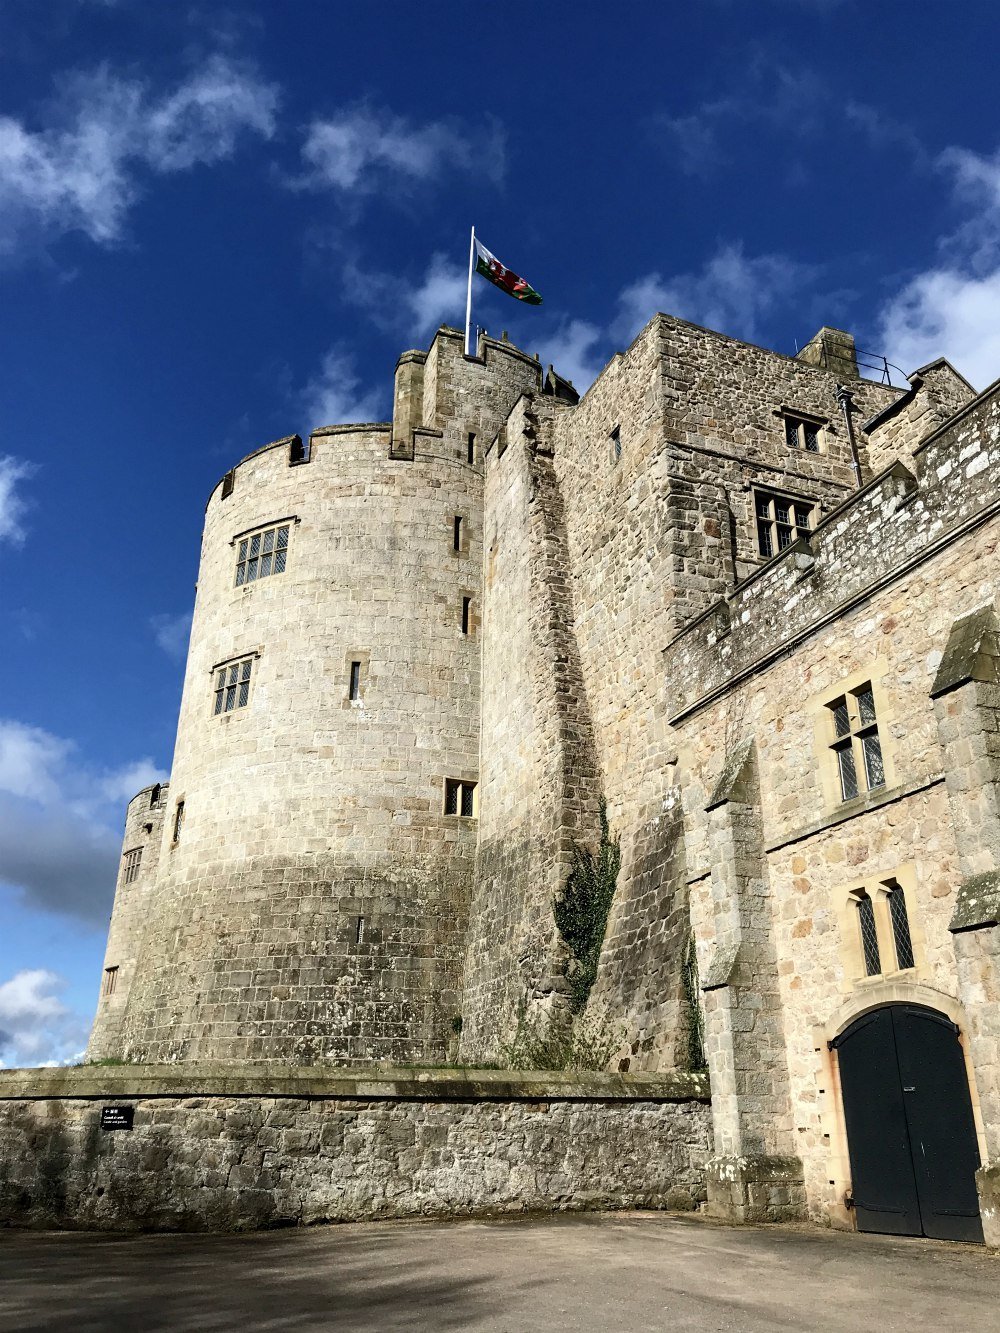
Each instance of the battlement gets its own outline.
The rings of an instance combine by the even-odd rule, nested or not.
[[[914,450],[915,473],[897,460],[825,518],[806,539],[798,541],[690,623],[664,650],[663,659],[670,719],[675,725],[790,649],[795,644],[911,568],[933,556],[962,533],[1000,511],[997,486],[1000,463],[1000,381],[991,386],[930,435]]]

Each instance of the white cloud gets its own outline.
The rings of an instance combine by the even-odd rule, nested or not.
[[[425,333],[436,329],[445,323],[456,326],[463,322],[467,289],[467,270],[450,262],[444,255],[437,253],[432,258],[430,266],[422,282],[418,285],[401,293],[405,306],[412,315],[415,328]]]
[[[311,122],[301,151],[307,169],[296,185],[354,192],[376,189],[387,180],[416,182],[439,178],[448,170],[476,170],[477,174],[497,180],[503,176],[505,155],[503,135],[498,126],[470,133],[453,123],[440,122],[418,125],[406,118],[366,106],[348,108],[331,117]]]
[[[879,345],[890,359],[909,371],[940,355],[946,356],[973,383],[983,388],[1000,375],[1000,194],[1000,153],[985,157],[966,149],[951,148],[940,156],[938,166],[952,175],[954,198],[965,211],[957,230],[941,239],[937,261],[911,278],[885,303],[877,319]]]
[[[192,621],[192,613],[188,611],[177,614],[162,613],[150,617],[150,625],[157,645],[172,659],[182,661],[186,657]]]
[[[72,742],[23,723],[0,719],[0,881],[18,890],[33,905],[94,921],[103,920],[110,908],[120,847],[123,805],[138,789],[167,777],[148,757],[110,770],[96,768],[81,761]]]
[[[549,337],[542,336],[539,341],[543,350],[542,359],[551,364],[558,374],[571,382],[581,395],[587,390],[604,365],[606,358],[599,354],[599,348],[606,337],[597,326],[580,319],[572,319],[565,322]]]
[[[382,408],[383,394],[376,390],[364,390],[350,354],[338,347],[332,347],[324,356],[319,370],[307,384],[302,395],[302,409],[310,430],[322,425],[373,421],[378,419]]]
[[[12,117],[0,117],[0,253],[9,255],[41,234],[47,237],[78,230],[99,244],[109,244],[120,239],[128,210],[139,194],[138,171],[143,167],[163,174],[230,157],[244,132],[269,138],[273,131],[278,91],[260,80],[250,68],[218,55],[207,61],[168,96],[154,97],[145,83],[116,76],[107,68],[67,80],[59,123],[35,130]]]
[[[78,1059],[87,1040],[87,1026],[59,997],[67,986],[66,980],[48,969],[23,969],[0,985],[0,1067],[16,1067],[63,1064]]]
[[[914,277],[882,310],[879,327],[880,345],[886,348],[889,359],[908,372],[943,354],[976,386],[984,387],[1000,375],[1000,268],[979,277],[948,268],[939,268]]]
[[[345,265],[342,295],[365,312],[377,326],[405,338],[422,338],[445,323],[455,327],[464,322],[468,270],[452,262],[443,253],[434,253],[421,280],[411,281],[404,274],[361,269],[354,261]]]
[[[760,319],[781,301],[790,297],[812,274],[808,267],[779,253],[746,257],[741,244],[722,245],[698,272],[663,277],[659,272],[647,274],[625,288],[619,296],[620,313],[613,326],[614,334],[625,341],[633,337],[658,310],[743,339],[752,340],[757,336]]]
[[[26,505],[18,489],[20,483],[31,475],[32,467],[27,463],[10,456],[0,456],[0,539],[19,545],[24,539],[22,521],[26,509]]]

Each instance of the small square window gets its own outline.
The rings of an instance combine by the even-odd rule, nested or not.
[[[783,412],[786,445],[790,447],[812,453],[822,452],[821,422],[815,419],[789,412]]]
[[[466,818],[473,818],[476,813],[476,801],[475,794],[477,783],[447,778],[445,782],[445,797],[444,814],[449,815],[455,815]]]

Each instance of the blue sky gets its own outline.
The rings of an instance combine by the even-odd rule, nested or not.
[[[239,457],[267,440],[329,422],[387,418],[395,358],[406,346],[425,346],[438,323],[462,323],[468,228],[543,293],[542,308],[523,308],[479,280],[475,315],[583,387],[657,308],[790,353],[827,322],[908,370],[944,353],[980,388],[1000,373],[1000,123],[990,54],[1000,42],[1000,10],[986,0],[962,4],[960,22],[925,0],[876,4],[854,0],[707,0],[681,5],[509,0],[498,8],[455,3],[150,3],[146,0],[0,0],[0,814],[0,1064],[66,1060],[81,1051],[93,1011],[127,796],[169,770],[204,503],[217,478]]]

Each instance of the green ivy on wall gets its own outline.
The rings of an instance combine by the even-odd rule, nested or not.
[[[577,1015],[585,1008],[597,974],[598,963],[621,862],[620,841],[610,835],[606,802],[602,796],[599,804],[601,837],[596,857],[590,849],[574,844],[572,865],[564,891],[552,900],[556,926],[573,956],[566,974],[570,990],[570,1010]]]

